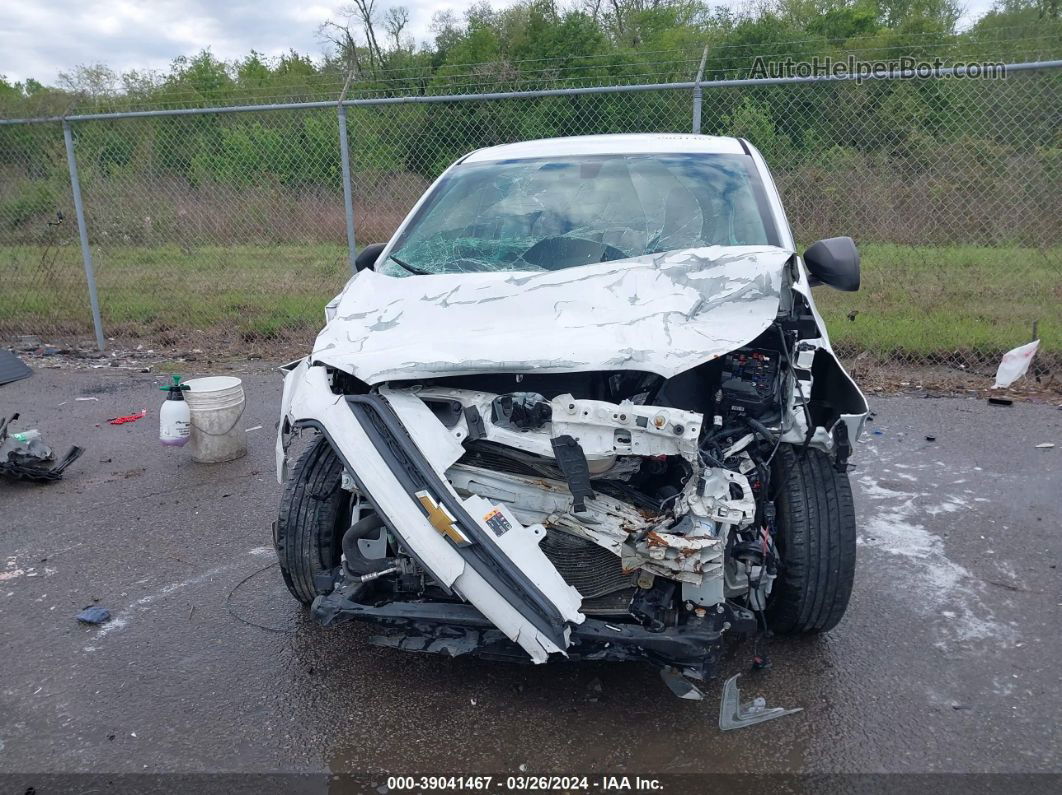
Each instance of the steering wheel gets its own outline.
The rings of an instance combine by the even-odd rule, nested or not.
[[[597,241],[580,238],[557,236],[540,240],[524,252],[521,257],[524,261],[547,270],[556,270],[583,265],[625,259],[629,255],[614,246]]]

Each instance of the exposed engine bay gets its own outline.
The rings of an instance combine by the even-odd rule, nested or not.
[[[494,372],[367,384],[343,371],[303,360],[290,368],[277,464],[284,470],[286,445],[297,427],[316,427],[343,458],[342,486],[353,508],[341,543],[343,564],[318,575],[312,613],[324,626],[351,619],[373,620],[392,629],[376,641],[396,648],[544,662],[554,653],[581,659],[646,660],[696,680],[709,677],[724,633],[761,631],[780,567],[772,477],[781,445],[824,452],[842,472],[865,417],[865,401],[825,347],[800,335],[817,332],[815,319],[800,300],[747,345],[672,377],[630,370],[566,373]],[[328,409],[301,420],[294,379],[330,396]]]

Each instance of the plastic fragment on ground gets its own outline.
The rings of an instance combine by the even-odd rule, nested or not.
[[[998,367],[993,388],[1006,388],[1025,375],[1038,348],[1039,340],[1031,342],[1013,349],[1004,354]]]
[[[110,620],[111,616],[108,610],[101,607],[94,606],[86,608],[76,615],[76,619],[82,623],[96,625],[102,624]]]
[[[112,418],[108,420],[108,423],[114,425],[119,425],[134,422],[146,416],[148,410],[144,409],[141,412],[134,414]]]
[[[702,692],[692,683],[688,680],[677,670],[671,666],[667,666],[660,669],[660,675],[662,679],[675,696],[687,700],[702,700],[704,696]]]
[[[33,373],[32,369],[27,366],[17,355],[10,351],[4,350],[0,350],[0,385],[2,385],[26,378],[30,377]]]
[[[736,674],[724,682],[719,718],[719,726],[721,730],[726,731],[753,725],[802,711],[802,708],[785,709],[778,707],[768,708],[764,699],[759,697],[750,702],[741,703],[739,690],[736,683],[741,674]]]

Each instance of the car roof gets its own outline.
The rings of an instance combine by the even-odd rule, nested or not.
[[[507,160],[545,157],[604,154],[685,154],[689,153],[740,154],[747,152],[738,138],[675,133],[658,134],[627,134],[595,135],[542,139],[495,146],[474,151],[460,162],[466,163],[493,162]]]

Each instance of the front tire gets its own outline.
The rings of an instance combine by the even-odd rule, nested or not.
[[[332,572],[340,563],[342,534],[350,523],[350,494],[341,488],[343,464],[325,437],[319,435],[299,458],[285,485],[280,505],[274,541],[282,574],[288,590],[301,602],[309,605],[317,595],[331,591],[319,588],[317,583]]]
[[[772,490],[775,494],[776,522],[775,540],[781,560],[781,569],[772,589],[766,613],[769,628],[777,634],[794,634],[829,631],[840,621],[846,610],[853,586],[856,558],[856,522],[851,488],[847,475],[836,471],[829,456],[822,451],[781,444],[772,465]]]

